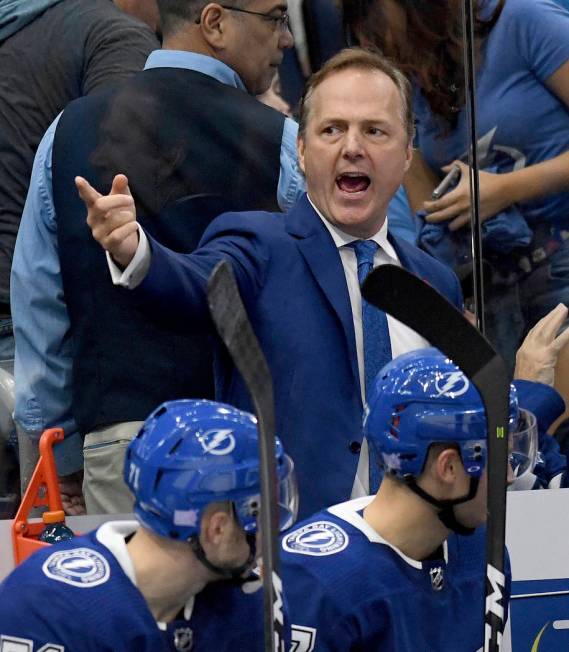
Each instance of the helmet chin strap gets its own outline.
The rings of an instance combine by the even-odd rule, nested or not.
[[[405,479],[407,486],[417,495],[440,510],[437,515],[443,524],[458,535],[469,536],[475,532],[475,528],[469,528],[459,523],[456,518],[454,511],[454,506],[467,502],[473,499],[477,491],[479,482],[479,478],[470,476],[470,485],[468,494],[461,498],[446,500],[438,500],[429,494],[416,484],[415,478],[411,477]]]
[[[247,559],[241,566],[230,568],[223,568],[216,565],[209,561],[202,546],[198,535],[191,537],[188,541],[196,557],[206,568],[224,579],[238,580],[243,578],[242,576],[253,567],[256,556],[256,538],[254,533],[246,534],[246,540],[249,547],[249,554]]]

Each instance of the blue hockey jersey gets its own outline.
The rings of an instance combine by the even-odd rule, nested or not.
[[[37,552],[18,567],[0,585],[0,651],[36,652],[40,650],[52,652],[152,652],[170,651],[185,652],[261,651],[263,639],[262,594],[259,582],[238,583],[225,581],[211,583],[182,609],[178,619],[167,624],[157,623],[135,582],[134,571],[128,555],[124,538],[137,529],[137,522],[109,522],[88,535],[76,538]]]
[[[471,537],[450,536],[444,544],[442,558],[419,562],[408,557],[380,537],[362,517],[361,511],[373,498],[365,497],[337,505],[303,522],[281,538],[282,570],[290,617],[294,652],[476,652],[483,647],[483,620],[485,573],[485,529],[480,529]],[[509,565],[502,603],[507,611],[510,589]]]

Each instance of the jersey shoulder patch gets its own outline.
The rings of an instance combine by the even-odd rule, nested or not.
[[[283,549],[291,553],[301,554],[313,556],[325,556],[335,554],[341,552],[348,546],[349,540],[349,536],[343,529],[333,522],[322,520],[309,523],[292,532],[285,536],[282,543]]]
[[[81,588],[93,588],[106,582],[110,576],[110,567],[108,562],[100,552],[92,549],[83,547],[64,550],[52,553],[43,564],[42,570],[48,578]]]
[[[31,639],[25,639],[18,637],[0,635],[0,652],[34,652],[34,641]],[[56,644],[48,643],[38,649],[38,652],[65,652],[64,646]]]

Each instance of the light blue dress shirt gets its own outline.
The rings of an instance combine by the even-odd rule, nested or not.
[[[62,286],[57,239],[57,218],[53,202],[51,161],[53,141],[59,115],[44,135],[35,157],[29,189],[16,242],[11,277],[11,307],[16,341],[15,364],[16,393],[14,419],[33,438],[38,438],[45,428],[58,426],[65,430],[65,440],[54,448],[59,474],[64,475],[82,468],[82,442],[72,415],[72,344],[69,331],[70,325]],[[209,56],[184,51],[158,50],[150,54],[144,69],[163,67],[186,68],[206,74],[223,83],[247,91],[237,73],[222,62]],[[289,209],[305,188],[304,178],[298,167],[296,151],[297,123],[287,117],[284,125],[280,157],[280,173],[277,194],[278,204],[283,211]]]

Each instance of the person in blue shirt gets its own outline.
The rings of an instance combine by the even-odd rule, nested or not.
[[[487,482],[487,429],[485,412],[480,396],[468,378],[437,349],[427,348],[404,354],[385,366],[376,378],[363,429],[370,445],[376,452],[384,478],[376,495],[341,503],[318,513],[282,536],[282,568],[295,650],[326,652],[412,652],[431,650],[439,652],[476,652],[482,649],[485,584],[485,533]],[[531,470],[535,459],[535,417],[520,407],[513,386],[510,396],[510,432],[513,464],[519,475]],[[501,605],[507,612],[510,589],[509,562],[504,575],[498,580],[502,591]],[[513,467],[508,464],[509,482],[514,479]]]
[[[137,521],[109,521],[92,533],[37,551],[0,584],[0,649],[8,649],[11,642],[33,649],[97,652],[182,652],[262,651],[262,593],[258,576],[250,573],[256,557],[257,516],[260,504],[260,484],[257,423],[252,415],[223,404],[202,400],[182,400],[164,403],[150,415],[128,449],[124,468],[125,480],[134,495]],[[294,523],[296,498],[292,464],[277,441],[276,451],[281,527]]]
[[[292,44],[285,1],[254,0],[245,7],[193,1],[185,3],[163,0],[159,3],[164,47],[151,53],[142,72],[105,94],[72,104],[51,125],[38,148],[16,245],[12,270],[11,299],[16,338],[16,392],[15,419],[21,431],[35,442],[46,427],[61,426],[67,435],[56,455],[60,475],[65,476],[83,468],[83,446],[85,442],[85,497],[88,513],[129,512],[133,502],[122,481],[122,459],[128,442],[152,407],[164,400],[190,395],[209,397],[213,396],[208,343],[194,335],[176,334],[137,314],[120,298],[107,299],[100,269],[105,255],[96,255],[74,217],[78,208],[64,190],[83,166],[92,165],[104,188],[106,172],[129,167],[138,199],[154,225],[158,239],[191,250],[205,226],[200,208],[178,213],[181,200],[212,193],[224,207],[288,209],[305,187],[296,159],[297,124],[251,97],[268,89],[285,49]]]
[[[485,232],[484,256],[491,266],[486,299],[487,335],[513,367],[516,348],[527,331],[558,303],[569,301],[569,132],[569,13],[566,1],[540,0],[478,0],[473,3],[476,56],[476,114],[480,176],[480,214]],[[441,1],[418,3],[411,0],[343,0],[345,18],[360,42],[375,45],[394,58],[413,82],[417,132],[415,157],[404,184],[414,213],[422,209],[428,226],[439,225],[444,236],[440,243],[468,243],[469,208],[468,137],[464,83],[460,3]],[[432,190],[455,162],[462,172],[458,185],[438,200],[431,200]]]

